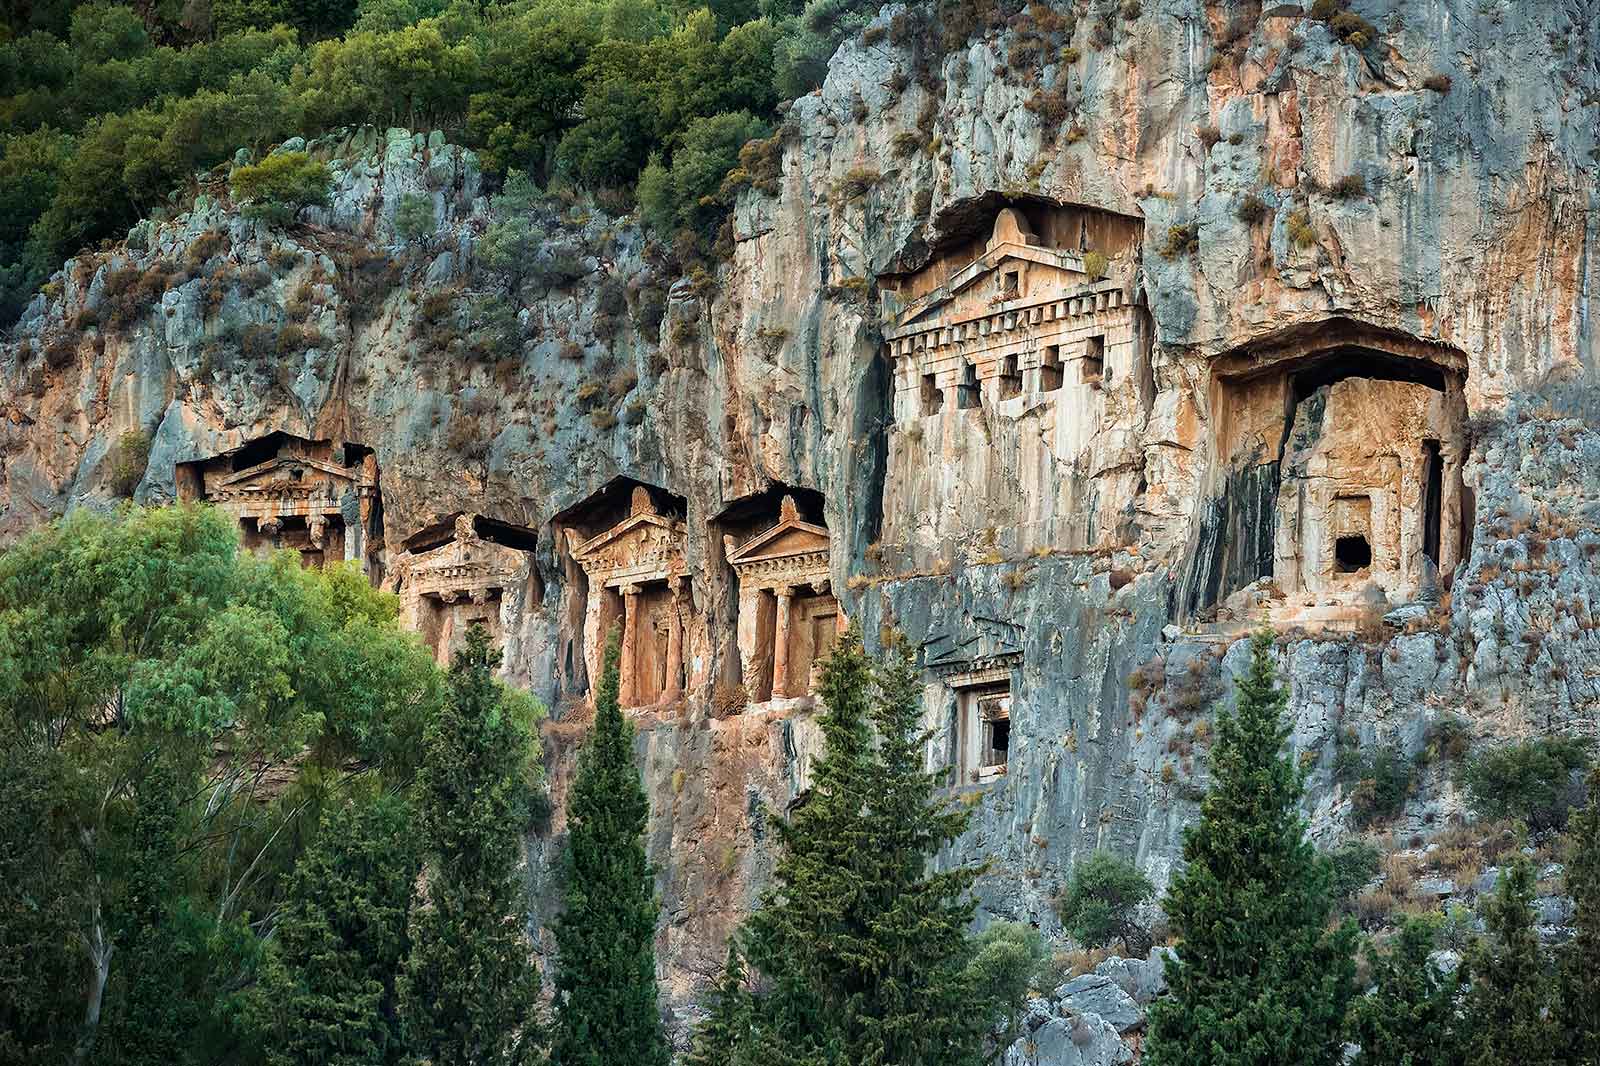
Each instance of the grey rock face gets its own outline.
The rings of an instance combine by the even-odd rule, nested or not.
[[[1314,334],[1336,319],[1462,352],[1474,438],[1464,479],[1474,502],[1466,563],[1441,577],[1438,604],[1395,606],[1375,632],[1279,634],[1295,754],[1310,770],[1306,815],[1319,845],[1348,835],[1351,795],[1333,773],[1340,736],[1417,756],[1439,720],[1463,720],[1475,744],[1590,727],[1600,706],[1600,436],[1593,417],[1531,394],[1546,376],[1600,351],[1600,218],[1595,161],[1600,74],[1573,49],[1573,5],[1362,0],[1382,42],[1353,50],[1291,5],[1272,5],[1214,67],[1214,4],[1150,0],[1103,47],[1023,76],[1009,69],[1010,30],[966,42],[921,85],[911,55],[886,40],[843,45],[821,90],[793,103],[776,196],[749,191],[736,204],[734,258],[708,283],[674,280],[650,265],[639,225],[584,203],[543,207],[540,248],[570,250],[571,273],[516,289],[484,270],[479,249],[493,217],[475,156],[434,133],[358,128],[303,144],[336,172],[333,202],[282,234],[241,219],[218,188],[171,221],[140,223],[124,248],[67,262],[0,352],[0,536],[77,507],[111,507],[110,453],[125,432],[149,432],[152,458],[135,498],[156,503],[174,498],[173,466],[275,430],[361,441],[377,450],[387,533],[396,541],[452,510],[474,511],[540,530],[534,587],[508,644],[508,668],[562,716],[585,682],[571,655],[575,576],[556,540],[554,518],[626,476],[684,500],[693,603],[708,619],[707,675],[733,679],[733,579],[724,563],[717,517],[779,485],[822,493],[837,595],[871,641],[896,630],[914,645],[988,617],[1019,627],[1010,759],[1003,777],[959,786],[973,823],[945,861],[987,860],[979,920],[1020,919],[1061,940],[1053,901],[1077,860],[1101,847],[1127,855],[1164,886],[1205,787],[1212,718],[1246,663],[1245,624],[1179,618],[1207,553],[1228,547],[1229,516],[1207,507],[1217,470],[1216,367],[1265,339]],[[1151,403],[1139,422],[1087,459],[1146,484],[1117,546],[1012,557],[974,547],[996,521],[987,497],[1047,490],[1058,471],[996,468],[941,519],[963,532],[926,565],[884,566],[884,516],[914,527],[930,505],[887,472],[895,436],[874,276],[916,269],[967,224],[987,198],[1098,206],[1142,222],[1137,283],[1151,318]],[[799,711],[714,718],[698,692],[681,714],[640,718],[637,747],[652,802],[650,850],[662,873],[661,981],[669,1008],[686,1010],[721,963],[724,939],[755,900],[774,856],[769,823],[801,787],[815,723]],[[1061,1018],[1051,1002],[1011,1064],[1128,1061],[1116,1024],[1093,1011]],[[122,263],[146,270],[168,262],[188,273],[126,329],[75,326]],[[1467,811],[1446,764],[1427,766],[1392,831],[1428,837]],[[503,297],[519,331],[505,349],[477,355],[466,342],[492,298]],[[1159,993],[1159,965],[1118,960],[1096,971],[1140,1007]],[[439,227],[425,247],[403,245],[392,222],[402,196],[430,197]],[[1029,101],[1059,87],[1081,102],[1075,140],[1046,127]],[[531,845],[530,890],[546,920],[561,827]],[[954,696],[936,677],[925,692],[941,758],[953,739]],[[976,426],[938,453],[937,482],[992,445]],[[555,728],[547,744],[555,798],[561,801],[575,746]],[[1229,505],[1265,516],[1262,475],[1241,478]],[[839,181],[860,166],[882,171],[862,197],[835,196]],[[1197,225],[1198,251],[1162,254],[1170,226]],[[931,114],[929,151],[894,151]],[[1341,199],[1328,188],[1354,173],[1367,192]],[[1247,195],[1267,205],[1259,223],[1238,217]],[[1448,94],[1423,87],[1432,72],[1452,77]],[[1315,239],[1291,236],[1292,215]]]

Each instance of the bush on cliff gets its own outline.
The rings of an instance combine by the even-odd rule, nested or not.
[[[1059,905],[1062,925],[1084,947],[1099,948],[1119,939],[1128,953],[1141,958],[1147,955],[1154,944],[1148,927],[1139,920],[1138,909],[1154,896],[1154,886],[1133,864],[1109,852],[1097,850],[1084,862],[1074,866],[1071,879]]]
[[[1353,991],[1356,930],[1348,921],[1332,927],[1331,864],[1310,845],[1299,806],[1304,791],[1304,772],[1283,750],[1289,732],[1283,716],[1288,694],[1278,686],[1270,633],[1255,636],[1249,669],[1238,684],[1235,710],[1219,712],[1216,743],[1209,756],[1214,780],[1202,803],[1200,821],[1184,833],[1184,866],[1171,885],[1164,908],[1179,939],[1176,958],[1166,968],[1171,995],[1153,1005],[1146,1059],[1154,1066],[1327,1066],[1341,1062],[1345,1012]]]
[[[283,225],[292,221],[301,209],[307,206],[327,206],[332,176],[327,165],[312,161],[305,152],[281,152],[269,156],[260,163],[236,168],[230,178],[234,198],[247,201],[242,213],[247,217],[266,221],[274,225]]]
[[[1465,789],[1475,812],[1490,819],[1521,818],[1535,832],[1563,828],[1572,804],[1581,797],[1582,788],[1572,775],[1588,765],[1591,757],[1580,741],[1552,736],[1490,749],[1471,758],[1457,771],[1457,783]]]

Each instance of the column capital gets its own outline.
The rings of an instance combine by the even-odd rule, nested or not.
[[[633,597],[640,594],[641,590],[639,584],[630,583],[620,586],[619,591],[622,596],[627,597]]]

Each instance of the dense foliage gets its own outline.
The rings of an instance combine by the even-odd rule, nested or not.
[[[1145,1054],[1154,1066],[1330,1066],[1341,1061],[1346,1009],[1353,989],[1356,928],[1349,922],[1332,927],[1331,864],[1310,845],[1299,806],[1304,786],[1303,771],[1283,749],[1289,732],[1283,712],[1288,694],[1278,686],[1270,633],[1253,638],[1250,667],[1237,686],[1236,709],[1218,714],[1217,739],[1209,760],[1215,778],[1202,803],[1200,821],[1184,834],[1184,867],[1171,884],[1164,908],[1179,938],[1176,959],[1166,967],[1171,995],[1152,1007],[1152,1030]]]
[[[828,53],[879,6],[862,0],[716,0],[706,7],[678,0],[530,0],[484,5],[423,0],[199,0],[195,3],[127,6],[57,2],[10,7],[0,39],[0,311],[9,320],[27,293],[81,245],[116,235],[242,147],[259,151],[289,136],[360,124],[437,128],[479,151],[491,173],[526,170],[543,182],[558,176],[598,189],[629,190],[653,156],[672,167],[678,189],[693,183],[691,205],[716,194],[730,166],[729,139],[764,136],[779,98],[807,91],[819,81]],[[679,149],[688,148],[690,161],[674,166]]]
[[[578,772],[568,803],[569,834],[565,862],[565,908],[554,926],[562,966],[557,978],[555,1060],[565,1066],[601,1066],[608,1063],[627,1063],[631,1066],[667,1066],[670,1056],[657,1003],[654,941],[658,907],[654,895],[654,874],[643,845],[649,806],[633,756],[633,729],[623,718],[618,702],[620,645],[614,632],[606,648],[593,729],[580,755]]]
[[[0,986],[0,1057],[3,1061],[145,1063],[397,1061],[397,968],[416,932],[406,914],[419,869],[407,793],[439,774],[437,744],[423,742],[461,699],[461,679],[447,683],[424,647],[396,626],[397,603],[353,568],[303,569],[293,552],[264,558],[240,555],[232,519],[205,508],[182,507],[103,517],[81,512],[43,528],[0,554]],[[522,796],[532,778],[531,701],[496,686],[509,754]],[[452,808],[446,822],[423,820],[429,838],[462,816]],[[516,823],[492,828],[515,849]]]
[[[399,978],[398,997],[402,1026],[414,1054],[435,1066],[509,1066],[530,1061],[545,1037],[538,1015],[539,981],[526,928],[520,833],[530,821],[529,763],[533,750],[528,716],[493,674],[499,660],[482,628],[473,626],[450,671],[450,698],[426,729],[424,762],[415,786],[420,825],[426,845],[428,880],[412,903],[410,922],[411,949]]]
[[[767,991],[755,1002],[753,1033],[740,1053],[753,1063],[833,1064],[860,1063],[976,1064],[981,1061],[994,1032],[1009,1026],[1018,982],[976,963],[981,954],[967,930],[976,905],[969,891],[978,869],[929,870],[931,859],[965,829],[968,815],[936,791],[938,776],[925,771],[920,687],[908,656],[877,664],[863,652],[858,631],[850,631],[824,663],[821,690],[826,751],[813,767],[811,793],[789,821],[776,823],[783,850],[760,908],[748,920],[745,944]]]

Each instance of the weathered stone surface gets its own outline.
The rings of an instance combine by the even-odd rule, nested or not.
[[[1110,1024],[1119,1035],[1143,1026],[1145,1019],[1144,1012],[1131,996],[1109,977],[1087,973],[1054,990],[1059,1010],[1080,1015],[1095,1015]]]
[[[667,1006],[682,1013],[720,968],[725,941],[772,867],[771,825],[801,790],[819,742],[809,699],[775,699],[749,712],[739,580],[724,551],[770,526],[786,493],[816,504],[806,520],[828,534],[827,592],[873,642],[896,630],[921,652],[934,759],[951,762],[982,717],[970,695],[1004,683],[1009,750],[958,786],[974,821],[948,860],[989,859],[980,919],[1016,918],[1060,938],[1053,901],[1075,861],[1099,846],[1125,852],[1164,885],[1205,782],[1211,706],[1243,668],[1249,628],[1277,623],[1297,754],[1311,770],[1307,812],[1319,844],[1347,834],[1349,797],[1332,775],[1339,735],[1419,753],[1431,723],[1457,716],[1478,745],[1550,731],[1591,732],[1600,699],[1600,442],[1595,410],[1535,389],[1600,351],[1600,211],[1595,210],[1600,74],[1574,40],[1571,5],[1360,0],[1381,39],[1357,51],[1291,5],[1272,6],[1227,49],[1219,10],[1194,0],[1145,0],[1140,18],[1116,22],[1109,45],[1025,74],[1009,68],[1012,30],[966,43],[924,84],[893,39],[843,45],[822,88],[791,107],[776,196],[749,191],[736,204],[734,257],[707,285],[663,275],[634,220],[554,202],[542,209],[539,269],[553,278],[516,292],[514,339],[486,354],[468,345],[482,299],[508,290],[477,258],[491,213],[474,156],[432,133],[354,129],[306,145],[336,172],[333,202],[280,233],[239,217],[219,186],[172,220],[139,224],[126,246],[69,260],[0,351],[0,536],[76,507],[110,507],[118,440],[143,430],[152,446],[136,500],[176,499],[175,467],[278,432],[372,447],[382,494],[385,566],[415,533],[462,512],[535,531],[522,592],[501,607],[508,672],[551,703],[550,772],[557,805],[566,794],[597,635],[585,632],[586,578],[560,532],[616,484],[646,484],[682,503],[684,697],[636,711],[663,904],[659,962]],[[1098,251],[1149,327],[1105,386],[1048,401],[1000,395],[1005,353],[983,365],[993,402],[910,421],[885,347],[906,288],[954,267],[1009,206],[1061,255]],[[1428,431],[1459,442],[1457,566],[1441,550],[1435,587],[1409,547],[1397,579],[1285,590],[1275,575],[1285,485],[1355,445],[1398,456],[1373,397],[1405,393],[1412,410],[1460,397],[1450,416],[1404,419],[1412,459]],[[1012,1063],[1125,1061],[1129,1051],[1106,1020],[1040,1018],[1033,1048],[1008,1051]],[[1432,835],[1466,809],[1447,765],[1433,764],[1393,828],[1397,838]],[[113,329],[107,288],[120,263],[147,272],[163,262],[180,269],[158,301]],[[433,199],[439,229],[422,248],[393,233],[394,206],[416,192]],[[547,919],[563,820],[531,843],[530,890]],[[1284,449],[1310,396],[1326,387],[1325,436]],[[1082,101],[1064,129],[1046,126],[1029,101],[1057,88]],[[1049,218],[1119,219],[1120,238],[1052,234]],[[1325,504],[1296,552],[1321,564],[1339,505]],[[897,153],[896,137],[926,134],[927,150]],[[1420,476],[1396,496],[1414,517]],[[1259,221],[1239,217],[1247,195],[1263,202]],[[1345,377],[1296,380],[1317,366]],[[1335,195],[1350,174],[1366,191]]]

